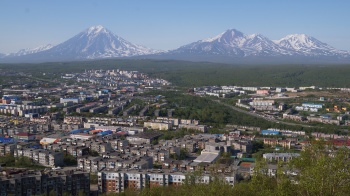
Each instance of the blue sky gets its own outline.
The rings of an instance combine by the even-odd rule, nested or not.
[[[237,29],[246,34],[260,33],[273,40],[281,38],[289,34],[304,33],[312,36],[339,49],[350,50],[350,1],[346,0],[242,0],[175,0],[171,1],[163,0],[99,0],[94,1],[84,0],[37,1],[1,0],[0,5],[0,52],[5,53],[18,51],[23,48],[32,48],[50,43],[56,45],[68,39],[89,27],[100,24],[132,43],[139,44],[156,49],[174,49],[182,45],[202,39],[214,36],[228,29]]]

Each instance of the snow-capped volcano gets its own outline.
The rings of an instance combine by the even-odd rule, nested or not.
[[[151,49],[146,47],[134,44],[116,35],[109,30],[100,25],[96,26],[93,26],[76,35],[68,40],[62,43],[52,47],[53,46],[42,47],[31,50],[23,50],[5,57],[2,59],[10,59],[16,61],[60,61],[73,60],[96,59],[102,58],[125,57],[144,55],[153,54],[161,51]]]
[[[304,34],[298,35],[290,35],[277,41],[273,41],[260,34],[247,35],[235,29],[230,29],[214,37],[205,39],[182,46],[169,52],[171,54],[175,54],[178,56],[182,54],[188,56],[188,54],[197,55],[208,55],[232,57],[282,57],[315,57],[319,56],[326,57],[348,57],[350,52],[338,50],[314,38]]]
[[[235,29],[230,29],[212,38],[208,38],[201,41],[204,42],[219,42],[230,45],[234,45],[241,46],[242,43],[244,43],[245,37],[245,35],[241,32]]]
[[[171,53],[186,53],[186,52],[202,54],[222,55],[226,55],[242,57],[254,55],[264,55],[262,56],[270,55],[274,56],[287,53],[287,52],[272,41],[265,37],[259,34],[246,35],[239,31],[235,29],[230,29],[212,38],[209,38],[192,43],[181,47],[175,50],[171,51]]]
[[[215,37],[202,40],[183,46],[175,50],[170,51],[169,53],[178,54],[178,53],[201,54],[212,54],[231,55],[244,56],[244,52],[242,51],[241,46],[245,41],[245,35],[242,33],[234,29],[232,29],[225,32],[224,32]]]
[[[216,36],[194,42],[166,52],[155,50],[142,46],[134,44],[116,35],[109,30],[100,25],[89,28],[62,43],[55,46],[50,45],[33,49],[27,49],[8,55],[0,54],[1,62],[34,62],[57,61],[64,61],[124,57],[142,56],[144,58],[172,59],[198,61],[233,62],[261,62],[265,60],[265,62],[346,62],[350,62],[350,53],[347,51],[338,50],[327,44],[304,34],[297,34],[289,35],[277,41],[273,41],[266,37],[260,34],[255,34],[247,35],[235,29],[230,29]]]
[[[279,40],[273,41],[281,47],[287,50],[294,52],[299,55],[310,56],[331,56],[348,55],[349,53],[345,51],[338,50],[329,45],[318,40],[310,36],[303,34],[291,34]]]
[[[69,56],[75,59],[94,59],[99,58],[122,57],[126,57],[140,55],[152,54],[158,52],[158,51],[134,44],[112,33],[112,32],[100,25],[89,28],[70,39],[56,46],[45,52],[51,56]]]

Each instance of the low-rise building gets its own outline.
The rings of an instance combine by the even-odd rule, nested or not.
[[[296,157],[298,157],[301,155],[298,153],[265,153],[267,154],[263,154],[263,158],[269,161],[280,161],[287,162]]]
[[[280,131],[278,130],[262,130],[261,133],[263,135],[280,135]]]
[[[126,137],[126,138],[130,144],[151,144],[152,141],[158,138],[163,135],[162,133],[154,132],[145,132],[135,135]]]
[[[284,148],[290,149],[291,147],[292,142],[290,140],[286,140],[272,139],[264,139],[264,144],[271,146],[278,146],[278,145]]]
[[[157,130],[170,130],[172,127],[172,123],[166,122],[144,122],[144,126],[145,128],[149,128]]]
[[[200,132],[207,133],[208,129],[206,125],[202,125],[190,124],[179,124],[178,126],[179,128],[190,129],[200,131]]]

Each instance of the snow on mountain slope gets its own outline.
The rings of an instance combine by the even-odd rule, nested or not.
[[[112,32],[100,25],[89,28],[70,39],[44,52],[51,56],[71,56],[77,59],[92,59],[99,58],[122,57],[127,57],[131,56],[152,54],[160,52],[152,49],[134,44],[112,33]]]
[[[329,45],[318,40],[310,36],[303,34],[291,34],[279,40],[275,41],[274,42],[281,47],[287,50],[294,52],[299,55],[310,56],[332,56],[347,55],[350,53],[349,52],[338,50]]]
[[[73,60],[96,59],[105,58],[122,57],[126,57],[144,55],[159,53],[161,51],[134,44],[112,33],[112,32],[100,25],[97,25],[89,28],[66,41],[55,46],[47,45],[48,46],[31,49],[26,49],[6,56],[1,59],[9,59],[9,61],[27,62],[60,61]]]
[[[93,59],[124,57],[142,56],[142,58],[162,58],[197,61],[197,60],[214,61],[222,59],[266,59],[269,61],[279,60],[294,61],[298,60],[310,62],[315,60],[319,61],[338,61],[345,62],[350,61],[350,53],[347,51],[338,50],[327,44],[304,34],[297,34],[289,35],[277,41],[273,41],[260,34],[247,35],[235,29],[230,29],[216,36],[194,42],[166,52],[155,50],[142,46],[134,44],[116,35],[101,25],[97,25],[89,28],[60,44],[55,46],[49,45],[32,49],[27,49],[8,55],[4,54],[0,54],[1,62],[36,62],[59,61]]]
[[[29,48],[20,50],[18,52],[9,54],[8,56],[21,56],[25,55],[32,54],[40,52],[51,49],[54,46],[50,44],[47,45],[41,46],[40,46],[36,48],[32,49]]]
[[[222,33],[215,37],[206,39],[191,43],[174,50],[168,52],[171,53],[188,53],[203,54],[226,55],[244,56],[244,51],[242,51],[240,47],[245,41],[245,37],[243,33],[234,29],[230,29]]]
[[[262,56],[270,55],[275,56],[288,54],[288,51],[282,49],[276,44],[275,43],[264,36],[260,34],[254,34],[246,36],[246,40],[244,44],[241,46],[245,49],[246,56],[255,55],[264,55]]]
[[[273,41],[260,34],[245,35],[244,33],[234,29],[230,29],[212,38],[205,39],[180,47],[169,52],[173,54],[199,54],[222,55],[226,55],[234,57],[238,57],[261,56],[265,57],[269,56],[273,57],[274,56],[313,56],[311,57],[321,56],[348,57],[350,52],[337,50],[334,48],[311,37],[304,34],[298,35],[290,35],[277,41]]]
[[[282,49],[276,44],[267,38],[259,34],[246,35],[239,31],[234,29],[230,29],[214,37],[202,40],[183,46],[175,50],[171,51],[171,53],[184,53],[189,52],[198,54],[203,53],[217,55],[227,55],[245,57],[243,56],[260,55],[274,55],[272,56],[288,53],[283,49]]]

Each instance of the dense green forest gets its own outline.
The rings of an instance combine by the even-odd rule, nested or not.
[[[85,61],[73,62],[52,63],[30,64],[0,64],[0,69],[16,71],[20,71],[26,73],[30,73],[36,76],[45,78],[42,73],[53,73],[58,74],[76,72],[81,72],[87,69],[111,69],[134,70],[150,74],[151,76],[164,78],[168,80],[174,84],[180,86],[192,87],[206,85],[233,85],[256,86],[279,86],[283,87],[306,86],[313,85],[327,87],[350,87],[350,77],[348,77],[350,70],[350,66],[341,64],[333,65],[298,64],[290,65],[254,65],[226,64],[202,62],[194,62],[167,60],[149,60],[143,59],[139,60],[133,59],[120,59],[116,60]],[[53,76],[45,75],[49,79]]]

